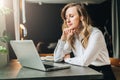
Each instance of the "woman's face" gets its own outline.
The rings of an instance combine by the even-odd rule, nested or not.
[[[77,29],[80,25],[80,17],[77,11],[77,8],[75,7],[71,7],[67,9],[65,14],[66,22],[67,26],[72,29]]]

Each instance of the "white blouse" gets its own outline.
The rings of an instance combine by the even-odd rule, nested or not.
[[[75,49],[75,50],[71,48],[71,47],[67,41],[66,42],[61,40],[58,40],[57,46],[56,47],[54,51],[54,60],[55,62],[59,62],[62,61],[65,55],[66,54],[70,54],[71,52],[72,51],[74,55],[74,57],[73,58],[69,58],[65,59],[65,62],[76,65],[84,66],[95,65],[93,66],[98,66],[109,65],[110,63],[108,52],[104,38],[103,34],[102,33],[99,29],[95,28],[93,28],[90,36],[88,41],[88,45],[86,49],[82,46],[80,39],[81,38],[74,37],[76,38],[75,41],[74,45]]]

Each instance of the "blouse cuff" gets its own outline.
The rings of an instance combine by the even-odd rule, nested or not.
[[[65,62],[70,63],[71,62],[71,58],[68,58],[64,60]]]

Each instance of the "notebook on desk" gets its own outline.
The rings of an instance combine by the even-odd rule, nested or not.
[[[70,65],[64,64],[60,63],[62,64],[58,63],[48,62],[47,63],[42,61],[40,57],[34,44],[32,40],[11,40],[10,42],[11,46],[13,49],[17,57],[17,58],[22,66],[31,68],[40,70],[45,71],[50,71],[54,70],[65,69],[70,68]]]

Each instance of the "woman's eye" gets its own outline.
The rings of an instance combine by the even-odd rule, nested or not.
[[[73,18],[75,16],[73,15],[68,15],[70,16],[65,16],[65,20],[70,19],[68,18]]]
[[[71,15],[70,15],[71,18],[75,16]]]

